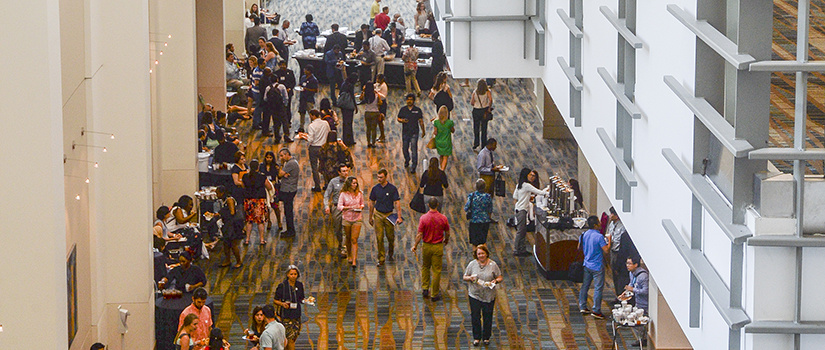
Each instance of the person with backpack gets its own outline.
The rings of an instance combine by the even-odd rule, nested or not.
[[[617,297],[624,291],[624,287],[628,284],[630,280],[625,262],[630,257],[638,254],[634,245],[622,222],[617,214],[615,208],[610,207],[605,237],[612,242],[611,245],[609,260],[614,284],[614,290]]]
[[[261,105],[263,110],[261,125],[261,137],[267,137],[272,135],[270,127],[270,120],[277,131],[280,125],[280,120],[284,107],[282,95],[278,87],[278,80],[271,69],[268,67],[264,69],[264,75],[260,81],[261,83],[262,101]]]
[[[604,275],[603,256],[610,248],[610,242],[605,242],[605,239],[599,231],[599,219],[595,216],[590,216],[587,220],[588,229],[580,236],[577,248],[582,250],[584,255],[583,270],[583,283],[579,292],[579,305],[580,311],[584,316],[589,314],[598,319],[605,319],[601,311],[602,293],[604,285]],[[593,307],[592,311],[587,308],[588,291],[592,283],[594,286]]]
[[[341,137],[343,142],[346,146],[350,147],[356,144],[354,139],[353,122],[354,114],[358,112],[358,110],[354,95],[355,85],[358,80],[358,74],[352,74],[347,76],[346,80],[341,87],[336,106],[341,109],[342,119],[342,133]]]

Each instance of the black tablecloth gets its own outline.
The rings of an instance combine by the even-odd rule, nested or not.
[[[231,171],[227,170],[219,170],[217,171],[211,170],[208,172],[199,172],[199,187],[210,186],[216,186],[223,185],[228,188],[232,183]]]
[[[173,343],[177,330],[180,315],[184,309],[192,303],[192,293],[184,293],[182,297],[178,299],[165,299],[159,296],[156,300],[155,317],[155,326],[156,350],[174,350],[175,347]],[[213,323],[216,316],[213,300],[208,297],[206,301],[206,306],[210,307]]]
[[[406,87],[404,74],[403,63],[399,61],[385,63],[385,80],[388,85],[396,87]],[[300,65],[302,72],[305,64],[312,64],[315,76],[321,84],[327,84],[326,69],[322,57],[302,57],[294,56]],[[433,84],[433,74],[430,66],[420,64],[416,75],[419,86],[422,91],[429,90]],[[348,61],[347,74],[359,74],[359,69],[364,69],[367,67],[356,66],[354,61]]]

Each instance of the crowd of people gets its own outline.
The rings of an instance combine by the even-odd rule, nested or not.
[[[295,221],[294,202],[305,171],[288,147],[265,153],[263,161],[247,158],[243,137],[233,125],[251,119],[251,133],[261,129],[261,137],[272,137],[273,144],[305,141],[313,184],[310,196],[323,191],[323,212],[338,243],[333,252],[354,269],[358,266],[360,236],[367,221],[376,238],[377,267],[395,261],[396,226],[405,221],[401,195],[386,168],[373,173],[378,182],[368,190],[353,173],[357,163],[351,150],[357,143],[353,130],[354,115],[361,111],[366,128],[366,148],[374,148],[386,141],[384,124],[390,103],[400,105],[395,120],[401,127],[404,166],[411,175],[419,171],[419,139],[429,137],[427,148],[435,151],[424,163],[417,189],[427,207],[418,220],[412,254],[423,241],[421,273],[422,296],[434,302],[441,300],[441,270],[444,250],[451,237],[450,223],[443,211],[448,204],[444,192],[452,190],[446,171],[453,153],[454,101],[442,59],[443,51],[428,0],[418,0],[413,23],[416,32],[432,34],[435,83],[426,96],[436,108],[436,116],[427,116],[417,104],[422,95],[415,77],[418,52],[413,44],[401,52],[405,25],[400,13],[390,17],[388,7],[375,0],[370,9],[370,21],[355,34],[354,52],[365,68],[359,75],[344,75],[342,64],[348,40],[334,23],[323,50],[325,68],[305,65],[298,76],[289,67],[289,49],[299,41],[290,39],[290,22],[273,13],[262,14],[254,4],[247,14],[248,25],[242,58],[237,55],[233,44],[226,45],[226,87],[241,97],[228,99],[226,114],[205,103],[198,117],[199,151],[213,152],[213,164],[226,164],[232,179],[218,188],[211,208],[196,208],[191,197],[183,195],[173,207],[159,207],[155,227],[155,279],[161,290],[170,285],[192,294],[192,304],[181,313],[174,344],[180,349],[229,348],[220,330],[214,327],[209,306],[205,306],[207,279],[200,267],[191,263],[219,242],[223,242],[223,258],[219,267],[243,267],[239,245],[253,243],[253,230],[263,248],[273,227],[277,227],[276,237],[291,238],[303,231]],[[499,142],[488,134],[495,97],[486,79],[479,79],[471,94],[473,143],[477,179],[464,204],[472,258],[461,277],[467,284],[472,321],[473,346],[490,343],[496,286],[505,280],[486,243],[490,225],[497,223],[493,210],[495,177],[506,169],[495,153]],[[584,283],[579,305],[582,312],[600,318],[601,290],[604,284],[603,255],[609,252],[617,296],[626,289],[634,292],[637,305],[647,306],[647,275],[613,208],[605,237],[598,229],[606,224],[588,218],[589,229],[579,239],[584,255]],[[308,302],[297,266],[289,265],[271,303],[254,307],[246,333],[247,349],[293,349],[301,328],[302,303]],[[517,257],[533,255],[526,247],[528,223],[537,221],[531,209],[536,196],[546,196],[535,170],[523,168],[513,194],[517,231],[512,254]],[[404,101],[391,101],[380,55],[391,53],[403,57],[406,85]],[[299,30],[302,46],[314,48],[320,32],[311,15],[307,15]],[[170,258],[165,244],[185,238],[199,242],[175,259]],[[292,100],[298,91],[297,129],[293,130]],[[587,308],[587,292],[592,282],[595,286],[593,310]],[[282,27],[272,29],[270,39],[261,22],[280,23]],[[329,82],[328,90],[321,88],[315,73],[325,74]],[[200,212],[210,217],[199,222]],[[316,96],[324,96],[316,107]]]

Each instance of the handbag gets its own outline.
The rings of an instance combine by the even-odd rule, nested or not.
[[[505,181],[499,172],[498,172],[494,181],[494,191],[496,196],[501,197],[505,197],[506,195],[506,188]]]
[[[487,107],[485,111],[484,119],[488,121],[491,120],[492,120],[493,115],[492,113],[493,109],[494,109],[492,105],[488,107]]]
[[[420,189],[420,187],[410,202],[410,208],[415,211],[423,214],[427,212],[426,206],[424,202],[424,196]]]
[[[474,198],[475,197],[471,195],[470,200],[470,204],[468,208],[470,208],[466,211],[465,215],[467,220],[470,220],[472,217],[472,212],[471,212],[473,204]]]
[[[435,136],[434,136],[428,141],[427,146],[427,148],[431,149],[435,149],[436,147]]]
[[[355,104],[354,97],[347,91],[341,91],[336,101],[336,106],[342,109],[353,110],[355,109]]]

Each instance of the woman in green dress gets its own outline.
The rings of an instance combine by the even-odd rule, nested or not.
[[[443,172],[446,168],[448,157],[452,155],[452,140],[451,136],[455,131],[454,122],[449,119],[449,112],[446,106],[441,106],[438,112],[438,119],[433,122],[435,131],[435,143],[437,152],[440,156],[440,167]]]

